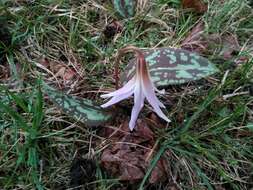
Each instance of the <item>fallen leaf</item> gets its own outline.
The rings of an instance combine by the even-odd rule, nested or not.
[[[67,69],[65,73],[64,72],[64,76],[63,79],[66,80],[72,80],[70,79],[74,78],[75,74],[76,74],[74,70],[70,69]]]
[[[217,47],[218,48],[220,49],[220,55],[222,59],[226,60],[230,60],[236,64],[240,64],[248,61],[249,59],[249,57],[245,55],[239,55],[240,51],[241,51],[241,47],[238,41],[238,37],[234,34],[226,33],[221,36],[218,34],[214,34],[207,36],[206,37],[206,41],[208,41],[208,48],[211,54],[213,51],[217,51]],[[216,49],[213,49],[214,46]]]
[[[50,67],[50,63],[48,59],[46,58],[44,58],[39,61],[41,65],[42,65],[46,68],[49,68]]]
[[[76,75],[77,77],[77,73],[73,69],[68,66],[63,62],[50,61],[46,58],[45,58],[41,60],[40,63],[41,64],[48,69],[54,74],[54,77],[62,79],[64,83],[68,83],[75,78]]]
[[[164,129],[166,125],[162,124],[161,121],[161,120],[156,114],[152,113],[151,113],[148,120],[147,119],[148,125],[155,127],[155,128]]]
[[[121,173],[119,177],[120,180],[125,181],[133,181],[133,182],[143,178],[144,174],[141,167],[140,167],[139,163],[140,157],[136,157],[135,153],[129,153],[124,155],[124,159],[126,159],[130,162],[126,162],[125,164],[121,164],[119,170],[120,168]],[[122,161],[127,161],[125,160],[124,160]]]
[[[191,9],[196,12],[199,13],[205,13],[207,10],[208,6],[201,0],[183,0],[182,3],[182,7],[185,9]]]
[[[245,56],[241,56],[237,57],[241,47],[240,46],[236,35],[232,34],[226,34],[222,35],[216,34],[203,35],[204,28],[204,24],[201,20],[201,22],[197,23],[182,42],[181,43],[181,48],[185,49],[186,50],[194,52],[198,52],[200,54],[206,53],[211,54],[215,51],[217,51],[217,48],[220,48],[220,53],[221,57],[225,60],[233,60],[237,64],[239,64],[245,62],[249,60],[249,57]]]
[[[231,34],[226,34],[228,35],[223,35],[222,38],[222,47],[223,45],[221,53],[222,54],[224,59],[227,60],[231,59],[231,58],[237,54],[238,54],[239,50],[240,50],[240,46],[236,36]]]
[[[200,21],[194,26],[187,36],[181,43],[181,48],[185,49],[189,51],[201,53],[203,53],[207,47],[207,42],[204,38],[202,34],[203,34],[204,29],[204,25],[203,21]]]
[[[138,120],[137,126],[135,132],[130,132],[128,125],[128,121],[121,125],[120,129],[114,129],[117,131],[111,133],[113,134],[103,133],[109,135],[106,138],[110,137],[111,142],[110,146],[104,149],[101,156],[101,164],[106,170],[109,173],[113,176],[123,181],[127,181],[133,183],[144,178],[145,173],[150,165],[150,161],[153,155],[149,153],[155,154],[153,148],[155,145],[154,134],[147,125],[144,121]],[[149,179],[149,183],[156,183],[166,178],[166,171],[164,165],[165,161],[162,157],[153,170]]]
[[[161,181],[165,180],[165,174],[166,172],[165,167],[167,167],[163,164],[165,164],[165,160],[161,159],[157,162],[157,163],[153,170],[149,179],[149,182],[152,184],[159,182],[157,181]]]

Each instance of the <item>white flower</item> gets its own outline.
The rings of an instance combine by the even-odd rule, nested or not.
[[[129,127],[132,131],[135,126],[138,115],[144,105],[144,103],[145,97],[157,114],[158,116],[168,122],[170,122],[170,121],[162,111],[159,107],[165,108],[165,107],[158,99],[155,94],[155,91],[158,91],[155,87],[150,78],[149,72],[147,66],[143,53],[138,49],[138,50],[134,49],[130,49],[135,51],[137,54],[137,56],[136,73],[133,78],[129,81],[121,88],[113,92],[106,94],[100,96],[103,98],[107,98],[111,97],[111,100],[104,104],[100,106],[104,108],[105,108],[117,103],[124,99],[128,98],[129,97],[133,94],[134,94],[134,104],[131,115],[131,119],[129,123]]]

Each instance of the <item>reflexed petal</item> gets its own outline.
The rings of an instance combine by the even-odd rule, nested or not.
[[[139,67],[136,68],[139,68],[140,79],[143,90],[144,95],[147,97],[148,101],[152,101],[153,102],[161,107],[165,108],[165,107],[158,99],[155,94],[155,90],[159,90],[157,89],[156,89],[150,78],[150,75],[148,69],[147,64],[144,59],[137,63],[137,64],[139,63]],[[138,70],[137,71],[138,73]]]
[[[111,100],[110,100],[106,103],[100,106],[103,108],[105,108],[117,103],[122,100],[127,98],[133,94],[133,90],[127,92],[124,94],[120,94],[122,95],[112,97]]]
[[[156,97],[149,94],[150,95],[146,96],[148,101],[153,108],[155,112],[156,112],[158,116],[165,120],[165,121],[170,122],[170,121],[167,117],[161,110],[159,104],[158,105],[157,101],[153,101],[156,99],[153,97]],[[165,107],[162,103],[160,103],[164,106],[162,107]]]
[[[160,90],[158,89],[154,86],[155,91],[159,93],[159,94],[163,94],[164,96],[165,92],[165,89]]]
[[[156,96],[155,91],[157,91],[160,93],[164,93],[164,91],[160,91],[156,88],[155,87],[150,78],[150,76],[147,64],[144,56],[141,52],[141,51],[134,49],[136,51],[138,55],[137,56],[136,73],[134,77],[121,88],[113,92],[106,94],[100,96],[103,98],[113,97],[108,102],[100,106],[104,108],[112,105],[117,103],[122,100],[127,98],[133,94],[134,92],[134,105],[132,109],[130,122],[129,123],[129,127],[131,131],[133,130],[136,125],[136,121],[141,110],[144,104],[144,100],[146,96],[148,101],[153,108],[157,115],[168,122],[170,122],[170,121],[162,111],[160,107],[165,108],[165,106],[159,100]]]
[[[155,89],[153,85],[150,80],[146,80],[144,81],[143,79],[142,83],[143,87],[143,92],[151,106],[152,106],[154,110],[157,114],[157,115],[163,119],[168,122],[170,122],[170,121],[165,114],[161,111],[160,107],[165,108],[165,106],[160,102],[156,96],[154,91]]]
[[[124,94],[128,92],[133,90],[135,83],[135,77],[134,77],[129,81],[121,88],[117,90],[110,93],[101,95],[102,98],[106,98],[116,96],[120,96],[118,95]]]
[[[155,89],[152,83],[150,82],[152,81],[142,81],[143,88],[143,92],[149,102],[153,102],[153,103],[158,105],[160,107],[165,108],[164,104],[161,102],[160,101],[156,96],[154,91]]]
[[[153,108],[155,112],[156,112],[158,116],[168,122],[171,122],[171,120],[167,118],[167,116],[161,111],[160,107],[156,104],[154,104],[154,103],[149,101],[149,102]]]
[[[132,131],[136,124],[136,121],[140,111],[142,108],[144,104],[144,99],[145,97],[142,91],[141,85],[140,83],[136,85],[134,93],[134,106],[131,113],[131,119],[129,123],[129,127],[131,131]]]

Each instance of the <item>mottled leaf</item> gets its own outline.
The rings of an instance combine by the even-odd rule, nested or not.
[[[117,12],[123,17],[128,18],[134,16],[135,10],[136,1],[132,0],[113,0],[114,7]]]
[[[90,100],[83,98],[79,98],[74,96],[68,95],[56,90],[49,86],[44,83],[43,84],[43,88],[45,92],[54,103],[61,109],[66,113],[72,116],[79,121],[84,123],[89,126],[96,126],[104,123],[110,119],[112,115],[110,112],[108,112],[104,111],[101,107],[97,106]]]
[[[197,80],[212,74],[219,70],[210,62],[205,58],[195,53],[180,49],[172,48],[158,48],[156,49],[150,49],[144,50],[145,58],[148,64],[151,77],[156,86],[165,86],[173,84],[180,84],[185,83],[191,81]],[[123,84],[131,79],[135,73],[135,60],[131,60],[127,66],[124,73],[121,76],[121,81]]]
[[[245,127],[249,129],[249,131],[253,132],[253,123],[247,123],[249,124]]]

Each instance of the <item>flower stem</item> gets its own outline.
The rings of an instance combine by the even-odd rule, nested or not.
[[[119,87],[119,68],[120,60],[123,56],[125,54],[129,52],[134,52],[136,55],[136,64],[138,64],[140,59],[141,60],[145,60],[145,58],[143,53],[142,50],[134,46],[130,45],[127,46],[119,50],[116,57],[115,64],[115,70],[114,74],[115,80],[115,88],[118,89]],[[141,62],[142,62],[144,61],[140,61]],[[145,61],[144,62],[146,63]]]

